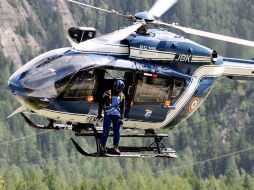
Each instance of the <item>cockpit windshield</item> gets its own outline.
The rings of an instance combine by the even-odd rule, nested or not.
[[[39,65],[45,60],[50,57],[62,55],[66,52],[70,50],[70,48],[60,48],[62,49],[58,49],[54,50],[44,53],[33,59],[20,68],[19,69],[19,70],[15,72],[12,76],[14,78],[19,75],[23,75],[24,77],[24,73],[28,73],[29,71],[30,70],[35,67]]]
[[[29,71],[24,78],[23,82],[23,86],[28,89],[33,91],[31,91],[28,95],[37,97],[38,96],[42,97],[46,96],[47,97],[52,96],[56,96],[57,92],[55,88],[55,81],[61,80],[63,78],[75,72],[76,71],[74,66],[70,62],[71,57],[65,56],[58,56],[54,58],[50,57],[42,61],[34,68]]]
[[[61,91],[75,73],[76,73],[82,69],[100,64],[103,64],[111,61],[111,59],[103,57],[95,56],[87,56],[83,54],[64,54],[69,50],[65,48],[65,49],[51,51],[40,56],[31,61],[26,65],[16,72],[19,74],[15,73],[19,81],[24,88],[25,92],[27,96],[38,97],[48,97],[46,98],[56,97]]]

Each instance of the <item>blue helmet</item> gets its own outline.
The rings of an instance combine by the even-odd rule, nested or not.
[[[121,80],[116,80],[114,83],[114,89],[118,92],[124,91],[123,90],[125,87],[125,85],[123,81]]]

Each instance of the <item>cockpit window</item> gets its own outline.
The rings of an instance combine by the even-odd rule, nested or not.
[[[63,97],[66,98],[87,98],[87,97],[92,95],[95,83],[95,75],[93,70],[91,71],[83,71],[79,73],[78,74],[73,81],[69,84],[70,86],[66,92]]]
[[[62,57],[64,58],[53,59],[55,60],[50,62],[46,61],[39,65],[40,66],[33,69],[27,74],[24,80],[24,85],[27,86],[34,88],[41,86],[43,84],[44,86],[46,81],[53,82],[58,80],[65,76],[74,72],[75,71],[73,67],[74,66],[69,63],[69,58],[67,57]]]
[[[69,81],[69,76],[74,75],[82,69],[98,64],[105,64],[112,61],[113,58],[106,58],[102,56],[95,56],[80,54],[72,54],[72,52],[69,52],[70,48],[60,49],[51,51],[41,55],[35,58],[25,65],[12,75],[13,78],[18,77],[21,84],[27,91],[27,96],[38,97],[45,97],[49,98],[56,97],[61,93],[65,86]]]
[[[137,90],[136,91],[135,102],[164,102],[168,98],[170,87],[170,83],[167,79],[159,78],[154,78],[149,76],[145,76],[140,80],[138,80]]]
[[[55,86],[57,93],[58,94],[59,94],[64,90],[68,83],[71,79],[73,76],[74,75],[67,75],[67,76],[55,82]]]
[[[61,89],[57,83],[60,83],[60,81],[67,77],[76,72],[75,65],[70,63],[70,57],[66,56],[58,56],[53,58],[52,58],[41,61],[40,60],[40,64],[36,65],[39,67],[34,67],[29,70],[29,71],[22,80],[23,86],[26,88],[31,90],[31,92],[27,95],[31,96],[38,97],[55,97]]]
[[[20,68],[18,69],[20,70],[16,71],[12,77],[15,77],[20,76],[20,80],[21,79],[25,78],[27,74],[37,67],[39,65],[45,60],[49,57],[62,55],[66,52],[70,50],[70,48],[60,48],[62,49],[58,49],[54,50],[44,53],[33,59]]]

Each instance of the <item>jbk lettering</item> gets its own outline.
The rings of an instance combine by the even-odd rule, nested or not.
[[[176,55],[174,60],[176,61],[185,62],[191,62],[192,55],[180,54],[178,54]]]

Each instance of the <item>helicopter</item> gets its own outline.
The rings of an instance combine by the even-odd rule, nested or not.
[[[168,24],[158,19],[176,4],[178,0],[157,0],[149,11],[140,12],[134,15],[125,15],[113,10],[107,10],[74,0],[67,0],[82,7],[87,7],[124,18],[132,22],[132,25],[117,30],[112,33],[96,37],[96,29],[91,27],[73,27],[68,30],[67,37],[72,47],[56,49],[45,53],[33,59],[15,72],[8,81],[9,88],[22,106],[12,113],[9,117],[19,113],[31,127],[42,129],[66,129],[73,130],[76,136],[94,136],[96,141],[97,152],[88,154],[73,138],[72,140],[77,150],[85,156],[99,157],[99,139],[101,134],[103,119],[97,119],[98,103],[104,92],[112,87],[115,80],[120,79],[125,83],[124,93],[126,98],[126,108],[121,137],[153,138],[154,142],[148,146],[138,147],[120,147],[122,157],[164,157],[173,158],[177,157],[176,151],[165,146],[161,141],[169,135],[156,133],[155,130],[166,129],[172,129],[190,117],[203,103],[213,88],[216,81],[225,76],[233,80],[253,80],[254,74],[254,60],[227,58],[219,55],[216,51],[169,31],[168,27],[186,33],[246,46],[254,47],[254,42],[180,26],[176,23]],[[49,120],[49,125],[37,125],[29,119],[28,114],[40,116]],[[140,134],[139,130],[145,130],[144,134]],[[107,154],[108,157],[116,155]]]

